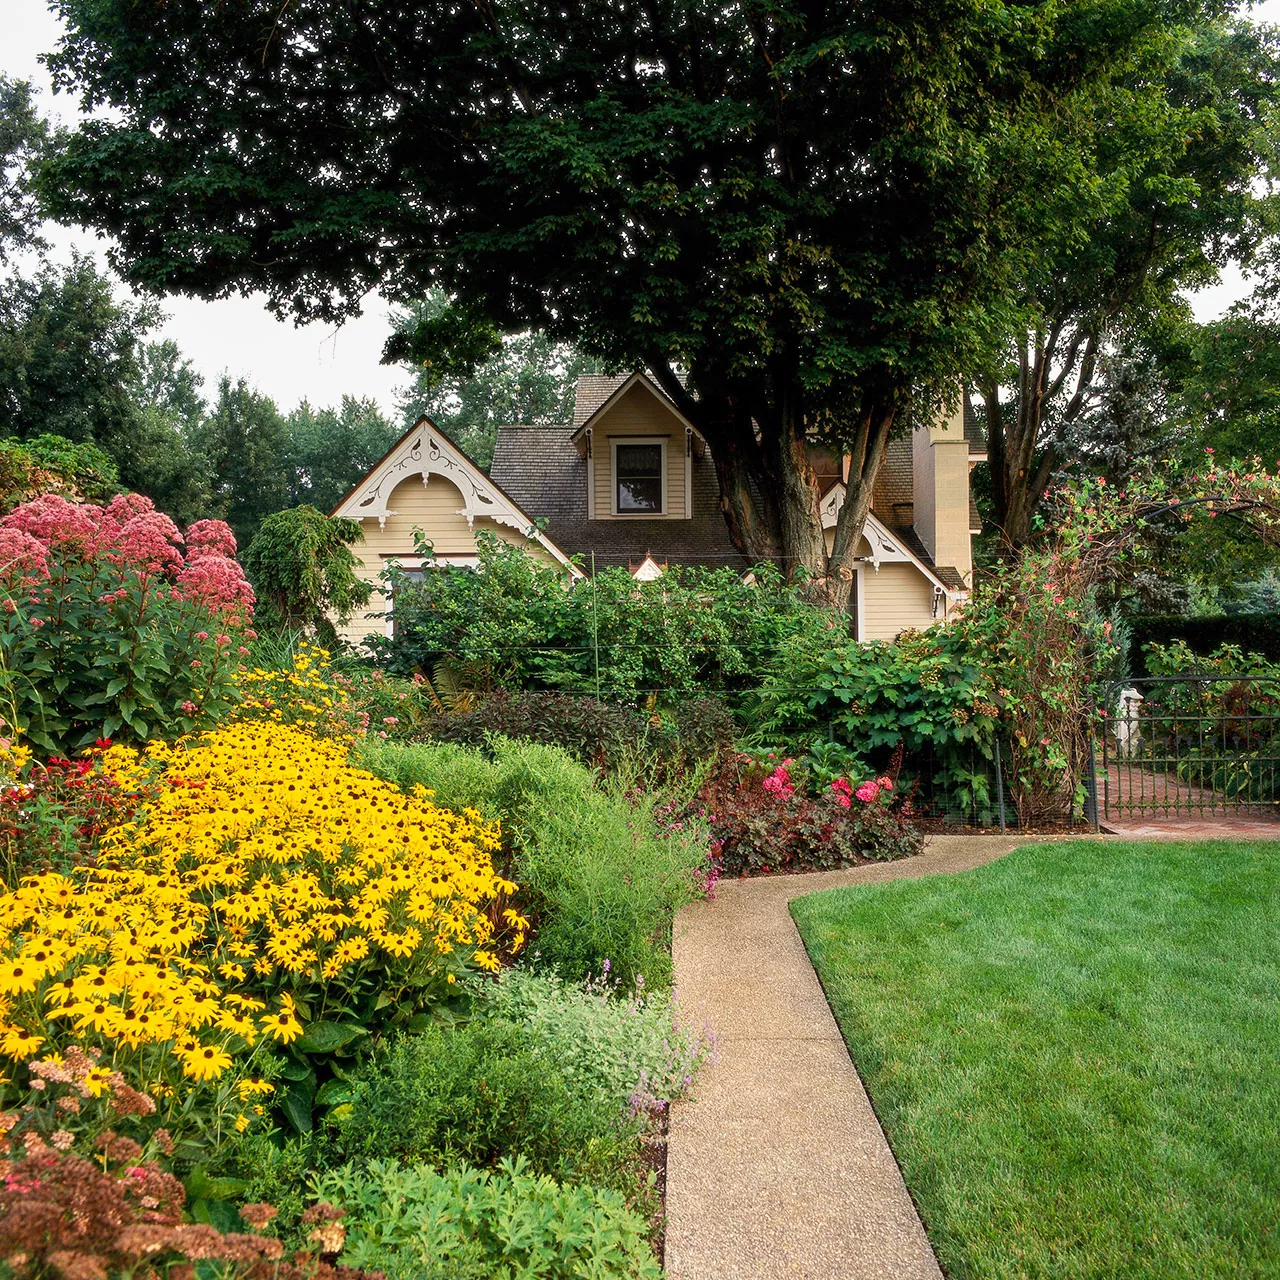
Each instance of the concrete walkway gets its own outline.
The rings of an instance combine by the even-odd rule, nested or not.
[[[685,1020],[709,1021],[718,1035],[718,1062],[701,1075],[694,1100],[673,1107],[668,1151],[666,1265],[671,1280],[942,1280],[938,1264],[788,911],[791,898],[829,887],[966,870],[993,860],[1028,840],[1017,837],[934,837],[919,858],[837,872],[721,882],[715,900],[687,907],[676,919],[674,965],[679,1001]]]

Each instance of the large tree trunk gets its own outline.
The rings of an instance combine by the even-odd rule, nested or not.
[[[811,433],[801,394],[785,395],[780,403],[748,409],[747,398],[719,388],[708,378],[703,380],[695,398],[668,367],[653,365],[653,372],[662,386],[708,441],[717,468],[723,513],[735,547],[751,560],[777,563],[791,580],[802,581],[812,599],[842,610],[848,609],[854,578],[855,555],[871,505],[874,487],[897,415],[897,396],[865,400],[842,436],[841,451],[850,459],[846,498],[838,517],[830,554],[819,510],[822,495],[810,457]]]
[[[985,408],[995,524],[1009,547],[1023,547],[1032,538],[1034,519],[1058,462],[1058,444],[1063,430],[1076,420],[1085,406],[1097,364],[1097,333],[1077,331],[1069,342],[1064,342],[1061,321],[1054,321],[1048,328],[1021,335],[1018,345],[1018,375],[1013,406],[1003,403],[998,375],[990,370],[979,379],[977,390]],[[1065,404],[1057,405],[1073,375],[1076,383]]]

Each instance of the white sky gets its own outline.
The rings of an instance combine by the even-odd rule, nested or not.
[[[272,317],[259,297],[233,297],[211,302],[174,295],[163,302],[168,316],[162,335],[173,338],[204,376],[208,395],[222,372],[245,377],[286,410],[305,397],[314,405],[336,404],[343,394],[373,397],[391,414],[396,391],[408,383],[402,369],[378,364],[388,328],[385,303],[370,294],[364,314],[335,330],[332,326],[312,325],[300,328]],[[48,72],[38,61],[39,54],[53,50],[61,31],[61,21],[47,8],[47,0],[0,0],[0,72],[34,82],[42,111],[70,126],[78,115],[73,100],[52,94]],[[1250,290],[1238,271],[1230,269],[1220,284],[1199,292],[1191,299],[1198,319],[1211,319]],[[54,227],[48,230],[57,256],[66,257],[71,247],[102,253],[94,233]],[[1280,0],[1263,0],[1252,9],[1256,19],[1280,24]]]

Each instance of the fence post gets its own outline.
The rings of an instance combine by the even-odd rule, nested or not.
[[[1086,799],[1085,818],[1094,828],[1095,832],[1100,832],[1100,818],[1098,808],[1095,736],[1091,728],[1089,736],[1088,763],[1088,779],[1086,787]]]
[[[598,596],[596,582],[596,572],[595,553],[594,548],[591,552],[593,644],[595,680],[595,696],[598,702],[600,699],[600,676],[598,630]]]
[[[1003,833],[1007,830],[1002,771],[1002,759],[998,733],[995,737],[995,758],[997,803],[1000,829]]]

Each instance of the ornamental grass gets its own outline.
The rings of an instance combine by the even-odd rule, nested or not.
[[[260,721],[235,723],[176,745],[153,743],[143,751],[116,746],[101,752],[102,769],[129,787],[149,776],[159,793],[137,820],[116,826],[102,837],[97,865],[30,877],[0,899],[0,1055],[16,1062],[76,1045],[101,1052],[102,1065],[165,1097],[248,1066],[256,1046],[297,1042],[310,1024],[374,1026],[408,1020],[440,999],[465,971],[498,969],[500,945],[521,945],[527,923],[501,900],[515,890],[492,866],[499,831],[472,811],[456,814],[435,806],[421,786],[408,794],[347,763],[345,745],[317,738],[301,727]]]

